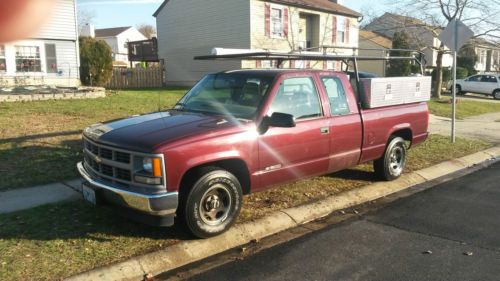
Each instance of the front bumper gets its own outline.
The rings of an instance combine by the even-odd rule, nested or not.
[[[121,207],[151,216],[174,216],[178,205],[178,193],[174,192],[152,195],[148,195],[131,192],[111,186],[92,178],[88,172],[86,171],[82,162],[77,164],[77,168],[79,172],[84,179],[86,181],[100,193],[106,202]]]

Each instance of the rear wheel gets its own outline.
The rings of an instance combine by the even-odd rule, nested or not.
[[[374,166],[375,174],[380,178],[388,181],[393,180],[399,178],[402,174],[405,166],[406,160],[406,145],[404,140],[400,137],[393,137],[389,142],[386,148],[384,155],[379,159],[374,161]]]
[[[465,95],[464,91],[463,93],[461,87],[461,86],[457,84],[456,87],[456,94],[459,95]]]
[[[188,230],[195,236],[199,238],[206,238],[218,235],[229,229],[235,222],[240,210],[242,202],[242,193],[241,186],[237,178],[229,172],[224,170],[212,167],[201,170],[199,179],[194,183],[187,196],[182,204],[182,212],[179,214]]]
[[[493,95],[494,99],[499,100],[500,100],[500,90],[495,90],[493,93]]]

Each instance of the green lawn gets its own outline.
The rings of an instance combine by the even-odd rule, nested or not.
[[[167,247],[181,240],[191,239],[184,232],[175,228],[154,228],[131,222],[121,218],[104,207],[95,208],[80,201],[68,203],[44,206],[33,209],[0,216],[0,280],[56,280],[97,267],[120,261],[127,258]],[[348,170],[324,176],[304,180],[294,183],[280,186],[266,191],[245,196],[244,203],[239,222],[259,218],[273,211],[299,205],[369,184],[374,181],[371,165],[365,164]],[[407,171],[414,171],[440,162],[470,154],[487,148],[488,144],[478,141],[458,139],[456,144],[451,145],[447,137],[433,135],[425,143],[410,150],[407,165]]]
[[[496,112],[500,112],[500,103],[493,103],[481,102],[465,100],[460,100],[457,104],[457,119],[463,119],[467,117]],[[431,113],[438,116],[447,117],[451,118],[452,110],[452,105],[449,98],[444,98],[440,100],[433,99],[429,103],[429,108]]]
[[[0,103],[0,190],[23,187],[59,181],[77,177],[75,163],[81,159],[81,131],[86,127],[94,123],[121,118],[132,115],[156,111],[162,108],[171,108],[188,89],[182,88],[171,88],[162,90],[121,91],[108,94],[106,98],[91,100],[76,100],[4,103]]]

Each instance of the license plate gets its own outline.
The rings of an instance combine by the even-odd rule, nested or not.
[[[95,190],[92,188],[84,184],[82,184],[82,192],[84,200],[88,201],[89,202],[94,205],[97,205],[96,196]]]

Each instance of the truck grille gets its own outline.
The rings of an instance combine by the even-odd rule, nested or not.
[[[84,145],[84,162],[86,167],[90,169],[94,177],[117,184],[124,187],[129,187],[132,182],[132,175],[133,167],[131,163],[131,154],[95,143],[84,137],[83,141]]]

